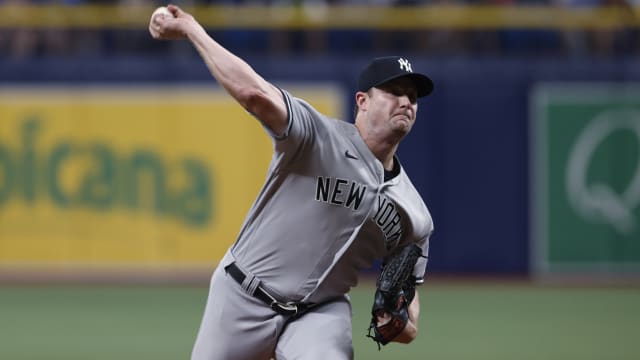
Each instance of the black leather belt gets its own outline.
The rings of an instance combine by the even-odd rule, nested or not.
[[[289,316],[299,316],[309,309],[310,305],[302,303],[292,302],[280,302],[262,288],[263,287],[258,286],[252,295],[259,299],[272,308],[273,310],[282,315]],[[241,271],[234,262],[225,268],[226,272],[239,284],[242,285],[247,275]]]

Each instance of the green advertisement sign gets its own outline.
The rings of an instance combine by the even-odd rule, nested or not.
[[[640,274],[640,85],[594,84],[545,84],[534,89],[531,99],[531,195],[532,265],[535,273],[586,274]]]

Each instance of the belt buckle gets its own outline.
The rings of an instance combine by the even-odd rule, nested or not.
[[[289,315],[297,315],[298,311],[298,306],[294,303],[290,302],[286,303],[282,303],[277,301],[273,301],[270,306],[275,311],[282,314]]]

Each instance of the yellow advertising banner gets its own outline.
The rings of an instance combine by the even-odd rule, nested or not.
[[[15,88],[0,90],[0,268],[85,268],[211,268],[235,239],[245,215],[263,183],[272,153],[271,140],[259,123],[218,87],[166,87],[146,88],[81,87]],[[304,98],[325,114],[339,118],[343,112],[340,91],[331,86],[303,87],[286,87],[297,96]]]

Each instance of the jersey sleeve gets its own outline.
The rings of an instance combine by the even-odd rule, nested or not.
[[[329,118],[319,112],[304,100],[294,97],[286,90],[280,89],[286,106],[287,114],[287,126],[284,132],[278,135],[265,128],[274,141],[274,146],[276,153],[289,153],[293,154],[298,153],[304,148],[309,148],[318,136],[326,135],[330,131],[327,125]]]
[[[270,135],[272,139],[277,140],[281,140],[287,138],[291,127],[291,104],[290,106],[291,99],[290,95],[282,89],[278,88],[278,89],[283,97],[283,102],[284,100],[287,113],[287,126],[283,134],[276,134],[273,130],[266,126],[262,120],[254,114],[250,113],[253,116],[261,123],[266,132]]]
[[[422,253],[424,257],[420,257],[417,261],[413,271],[413,275],[416,279],[416,284],[423,284],[426,271],[426,267],[428,262],[429,240],[432,233],[429,233],[423,240],[416,244],[422,248]]]

